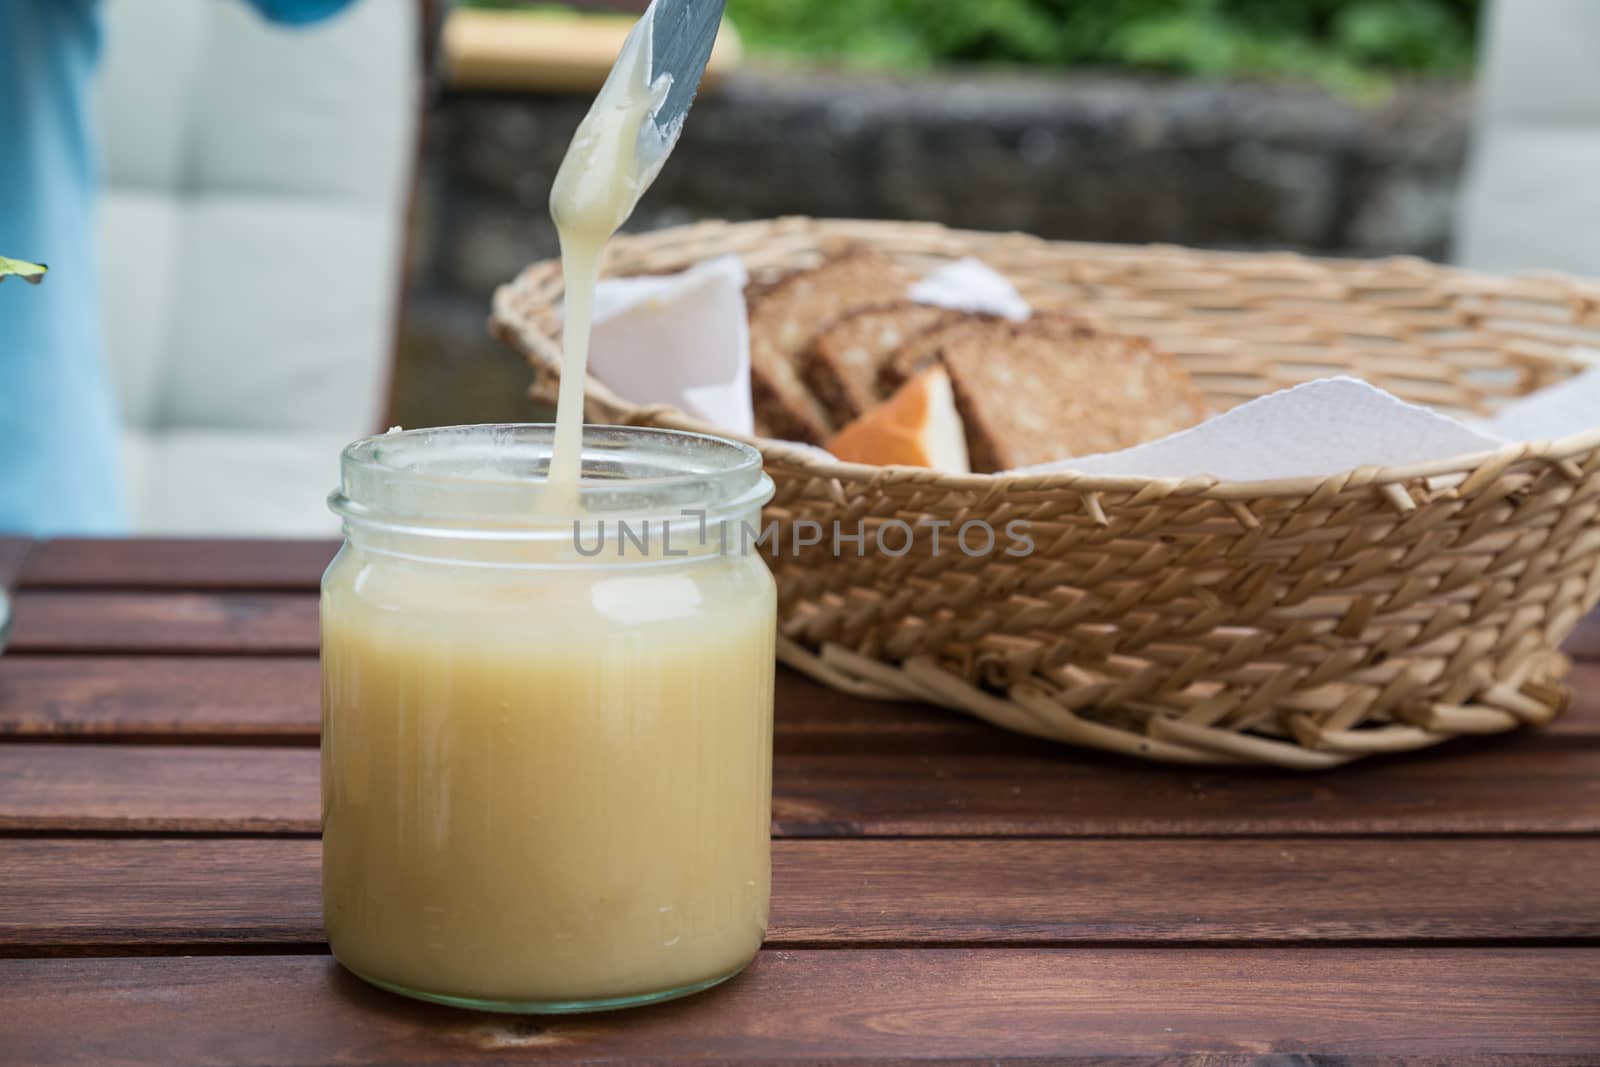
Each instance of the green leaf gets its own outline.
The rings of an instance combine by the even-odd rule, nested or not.
[[[0,282],[8,276],[16,276],[27,282],[34,284],[41,282],[48,268],[46,266],[0,256]]]

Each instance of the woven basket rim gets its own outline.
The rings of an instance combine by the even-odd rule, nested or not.
[[[670,405],[642,405],[626,400],[589,373],[584,386],[587,396],[623,413],[629,421],[643,421],[742,441],[811,476],[856,482],[888,477],[922,483],[934,489],[990,495],[1011,491],[1155,494],[1229,501],[1308,496],[1323,491],[1363,484],[1377,487],[1469,475],[1487,463],[1500,467],[1528,458],[1555,464],[1600,446],[1600,425],[1558,438],[1508,443],[1496,448],[1407,464],[1357,467],[1322,475],[1249,481],[1202,476],[1178,477],[1087,474],[1068,471],[955,474],[901,465],[868,465],[830,459],[813,445],[741,434],[701,421]],[[1428,270],[1502,283],[1515,280],[1540,281],[1600,291],[1600,284],[1560,272],[1525,272],[1508,275],[1438,264],[1408,256],[1361,260],[1303,256],[1290,252],[1227,252],[1164,244],[1143,245],[1050,240],[1023,233],[997,233],[949,228],[933,223],[906,223],[835,218],[787,217],[739,222],[709,220],[637,234],[618,234],[609,243],[616,252],[653,245],[686,233],[745,230],[804,225],[826,234],[829,230],[936,233],[956,242],[966,239],[1008,240],[1056,251],[1147,252],[1168,250],[1194,256],[1273,261],[1286,258],[1341,267],[1412,262]],[[534,276],[560,270],[560,259],[548,258],[529,264],[511,281],[495,289],[489,332],[553,375],[559,375],[559,342],[531,329],[514,307],[515,294]]]

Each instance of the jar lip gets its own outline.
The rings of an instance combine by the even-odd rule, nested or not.
[[[353,442],[341,452],[341,485],[328,499],[330,508],[348,521],[460,531],[478,524],[503,535],[554,527],[568,530],[575,516],[571,510],[550,511],[545,487],[554,427],[546,423],[505,423],[395,430]],[[761,452],[746,444],[707,434],[644,427],[584,426],[582,474],[578,489],[579,517],[676,514],[687,507],[713,514],[759,506],[771,498],[772,482],[763,472]]]

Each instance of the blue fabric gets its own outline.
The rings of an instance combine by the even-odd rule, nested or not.
[[[100,48],[98,0],[0,0],[0,254],[47,263],[51,271],[40,286],[27,286],[14,279],[0,284],[0,531],[35,534],[116,532],[125,522],[113,388],[104,363],[99,313],[98,251],[95,246],[95,155],[89,132],[88,88]]]
[[[0,0],[0,255],[47,263],[51,270],[41,286],[29,286],[15,279],[0,284],[0,531],[30,534],[109,534],[125,531],[127,520],[113,385],[106,366],[101,321],[99,255],[95,209],[99,175],[91,133],[90,94],[101,45],[100,0]],[[303,25],[333,14],[350,0],[248,0],[263,16],[284,24]]]

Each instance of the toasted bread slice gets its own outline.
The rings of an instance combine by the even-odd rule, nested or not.
[[[961,312],[905,300],[859,309],[841,317],[819,334],[803,361],[803,377],[836,424],[843,425],[863,414],[887,395],[878,391],[879,368],[902,346],[923,333],[961,318]]]
[[[964,338],[980,339],[996,336],[1007,336],[1020,324],[997,315],[978,312],[966,312],[913,338],[882,362],[879,368],[877,385],[880,395],[888,395],[935,362],[941,349]],[[1029,331],[1069,337],[1090,328],[1083,320],[1062,313],[1038,313],[1021,324]]]
[[[950,373],[956,404],[964,425],[973,470],[983,472],[1004,471],[1065,458],[1117,450],[1161,437],[1199,422],[1210,413],[1205,401],[1181,366],[1140,338],[1100,332],[1081,325],[1065,330],[1060,323],[1034,323],[989,323],[984,331],[955,337],[939,349],[939,358]]]
[[[834,426],[827,410],[806,388],[799,365],[820,332],[841,316],[859,308],[902,298],[913,277],[910,272],[886,255],[858,248],[835,256],[814,268],[791,274],[751,295],[749,309],[752,393],[758,434],[819,444],[829,436]]]
[[[966,335],[982,331],[987,324],[1005,322],[1000,317],[981,313],[967,313],[954,320],[935,327],[909,340],[880,365],[876,384],[879,395],[890,396],[919,373],[937,362],[939,350],[946,344]]]
[[[882,465],[905,465],[932,468],[953,473],[970,472],[964,430],[956,408],[948,372],[938,364],[919,374],[883,403],[866,412],[829,441],[827,449],[843,461]]]

